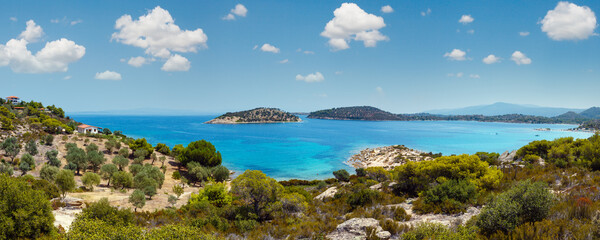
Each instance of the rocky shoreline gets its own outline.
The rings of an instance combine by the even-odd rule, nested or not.
[[[350,157],[345,163],[355,168],[382,167],[386,169],[392,169],[405,163],[408,161],[418,161],[431,160],[433,159],[432,154],[417,150],[408,148],[403,145],[392,145],[394,146],[389,146],[373,148],[369,148],[362,150],[358,153]]]
[[[299,119],[296,121],[251,121],[253,122],[242,121],[241,118],[237,117],[225,117],[221,118],[215,118],[204,123],[207,124],[256,124],[277,123],[291,123],[300,122],[303,120]]]

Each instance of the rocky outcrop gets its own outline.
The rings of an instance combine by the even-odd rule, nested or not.
[[[503,163],[512,162],[516,156],[516,150],[512,151],[513,152],[506,151],[499,156],[498,159],[501,163]]]
[[[335,187],[330,187],[322,193],[315,197],[315,199],[320,200],[322,200],[321,201],[329,198],[333,198],[334,196],[337,192],[337,188]]]
[[[62,226],[67,232],[69,230],[70,226],[75,219],[77,214],[81,213],[84,206],[84,203],[82,199],[70,197],[67,197],[63,199],[57,198],[51,200],[54,201],[61,201],[64,206],[57,209],[52,212],[55,218],[54,225],[56,227]]]
[[[428,153],[408,148],[402,145],[396,145],[392,146],[388,146],[375,148],[368,148],[363,150],[349,158],[346,163],[356,168],[381,167],[388,169],[392,169],[405,163],[408,161],[420,161],[433,159]]]
[[[367,235],[372,236],[376,236],[380,239],[389,239],[391,236],[390,232],[383,230],[376,219],[370,218],[353,218],[338,225],[335,230],[326,236],[327,239],[336,240],[350,240],[367,239]]]
[[[481,207],[477,208],[475,207],[471,207],[467,208],[466,212],[457,214],[425,214],[421,215],[417,214],[412,211],[413,203],[416,199],[408,199],[405,203],[390,205],[387,207],[400,207],[404,208],[407,214],[411,216],[410,221],[400,222],[398,223],[405,224],[410,226],[414,226],[420,223],[427,222],[435,223],[439,223],[444,225],[449,226],[460,224],[464,224],[473,217],[478,215],[481,211]]]

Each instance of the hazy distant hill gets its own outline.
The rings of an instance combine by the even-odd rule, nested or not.
[[[600,119],[600,107],[593,107],[579,113],[579,115],[589,118],[596,119]]]
[[[565,113],[571,111],[575,113],[581,113],[584,109],[559,108],[549,107],[543,107],[531,105],[523,105],[499,102],[493,104],[487,105],[472,106],[463,108],[451,109],[446,109],[426,111],[428,113],[446,115],[477,115],[492,116],[510,114],[519,114],[535,116],[554,117]]]
[[[570,111],[563,114],[557,116],[553,118],[564,122],[583,122],[588,120],[591,118],[586,117],[572,111]]]

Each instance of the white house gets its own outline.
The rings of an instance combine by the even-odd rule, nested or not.
[[[21,99],[15,96],[10,96],[6,98],[8,103],[10,103],[14,105],[15,105],[19,104],[20,100]]]
[[[89,133],[94,134],[101,133],[103,129],[99,127],[89,125],[85,124],[84,124],[77,126],[77,131],[80,133]]]

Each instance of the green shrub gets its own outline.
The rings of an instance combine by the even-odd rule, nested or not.
[[[220,182],[222,182],[228,179],[229,179],[230,171],[225,167],[221,165],[220,165],[211,169],[211,173],[215,181]]]
[[[468,204],[473,204],[477,198],[478,194],[476,186],[471,182],[464,180],[448,180],[429,189],[422,194],[419,201],[415,202],[414,209],[417,212],[422,214],[427,213],[440,213],[453,214],[465,211]]]
[[[483,233],[490,234],[500,231],[507,232],[513,229],[522,223],[539,221],[547,217],[554,200],[554,198],[547,188],[545,183],[541,182],[537,182],[533,183],[528,180],[519,183],[507,191],[499,195],[482,209],[481,213],[478,218],[476,223]]]
[[[46,180],[50,182],[54,182],[58,173],[60,170],[59,168],[54,166],[48,165],[44,165],[41,169],[39,174],[41,179],[42,179]]]
[[[376,181],[379,182],[387,181],[391,176],[389,172],[387,171],[382,167],[370,167],[365,170],[366,172],[366,177],[367,177]]]
[[[450,228],[438,223],[423,223],[415,226],[412,230],[405,232],[402,236],[402,240],[416,240],[429,239],[452,240],[472,240],[477,239],[477,233],[476,228],[470,227],[457,226],[454,230]]]
[[[356,192],[352,193],[348,196],[347,202],[351,207],[355,208],[360,206],[364,206],[372,203],[378,196],[379,198],[379,192],[374,190],[368,189],[361,189]]]
[[[537,162],[540,157],[536,155],[528,154],[529,155],[525,155],[522,160],[525,162],[531,163],[532,164]]]
[[[54,184],[50,182],[43,179],[38,179],[33,181],[31,185],[34,190],[39,190],[45,193],[45,195],[47,199],[51,199],[56,198],[60,196],[60,192],[57,186]]]
[[[100,184],[101,177],[98,174],[90,172],[86,172],[82,177],[81,180],[83,184],[88,190],[93,191],[94,186]]]
[[[215,183],[213,184],[207,184],[204,188],[200,190],[198,194],[192,194],[189,201],[190,205],[194,205],[201,201],[207,201],[217,207],[222,207],[231,204],[232,200],[232,196],[228,192],[224,184],[220,183]]]
[[[39,190],[35,190],[26,182],[20,179],[10,177],[4,174],[0,174],[0,204],[0,239],[34,239],[43,235],[51,233],[54,229],[53,225],[54,219],[51,206],[46,194]]]
[[[350,176],[348,172],[344,169],[339,169],[341,170],[334,171],[333,174],[334,176],[338,181],[347,182],[350,180]]]
[[[134,223],[134,215],[132,211],[128,209],[120,209],[116,207],[111,206],[107,198],[103,198],[98,201],[90,204],[87,207],[83,209],[82,213],[78,215],[75,222],[76,222],[88,219],[89,220],[100,220],[111,225],[118,226],[125,226]]]

